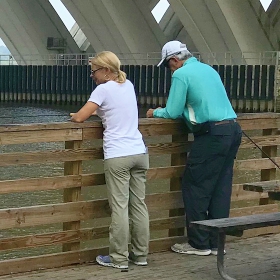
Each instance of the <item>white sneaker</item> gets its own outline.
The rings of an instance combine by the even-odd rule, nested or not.
[[[209,249],[203,249],[205,250],[193,248],[190,244],[186,243],[178,244],[177,242],[175,245],[171,246],[171,250],[178,253],[185,254],[193,255],[206,256],[211,254],[211,250]]]
[[[212,248],[211,250],[211,254],[217,256],[218,255],[218,251],[217,248]],[[224,256],[226,254],[226,250],[224,250]]]
[[[147,266],[148,264],[146,258],[141,257],[139,258],[136,257],[133,253],[129,253],[128,259],[129,261],[130,262],[138,266]]]
[[[138,261],[129,259],[129,263],[130,262],[138,266],[147,266],[148,265],[147,261]]]

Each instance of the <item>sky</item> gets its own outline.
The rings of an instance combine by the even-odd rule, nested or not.
[[[75,22],[75,21],[68,11],[65,7],[60,0],[49,0],[50,2],[56,10],[59,15],[67,28],[69,30],[71,29]],[[156,20],[159,21],[162,16],[168,7],[169,5],[167,0],[161,0],[159,4],[156,6],[152,12]],[[265,10],[267,9],[272,0],[260,0]],[[4,42],[3,42],[0,37],[0,46],[5,46]]]

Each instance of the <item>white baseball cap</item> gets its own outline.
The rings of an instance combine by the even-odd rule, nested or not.
[[[186,51],[189,52],[189,51],[186,46],[186,44],[184,44],[179,41],[169,41],[163,46],[162,51],[162,58],[160,62],[159,62],[157,66],[159,67],[164,61],[165,60],[172,57],[173,55],[178,54],[182,51]]]

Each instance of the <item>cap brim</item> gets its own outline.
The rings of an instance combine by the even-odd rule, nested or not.
[[[164,62],[165,58],[164,58],[158,63],[157,67],[158,67]]]

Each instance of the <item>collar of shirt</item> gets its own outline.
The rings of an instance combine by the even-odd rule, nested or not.
[[[197,62],[198,61],[197,58],[193,57],[192,57],[188,59],[184,62],[183,66],[185,66],[187,64],[194,63],[192,62]]]

